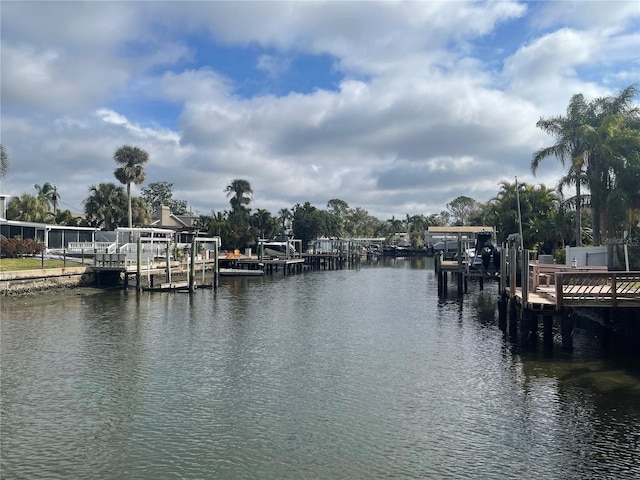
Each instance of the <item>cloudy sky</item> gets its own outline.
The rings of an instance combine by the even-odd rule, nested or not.
[[[501,180],[541,183],[553,188],[563,169],[555,159],[546,160],[533,178],[529,169],[532,153],[553,140],[534,126],[540,117],[563,114],[572,94],[582,93],[588,98],[612,94],[640,79],[640,1],[521,2],[517,1],[325,2],[209,2],[125,1],[98,2],[50,1],[1,1],[1,141],[10,154],[10,168],[1,185],[3,195],[35,194],[34,184],[55,183],[61,194],[61,207],[80,213],[91,185],[115,180],[113,154],[121,144],[135,145],[150,153],[146,182],[174,182],[174,198],[186,200],[194,212],[206,213],[230,208],[224,189],[235,177],[248,180],[254,189],[254,207],[276,212],[307,201],[320,208],[336,197],[381,219],[439,212],[453,199],[462,194],[483,202],[496,195]]]

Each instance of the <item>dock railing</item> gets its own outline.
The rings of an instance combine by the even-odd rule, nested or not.
[[[640,272],[597,272],[563,271],[555,273],[555,285],[556,309],[560,310],[565,307],[592,307],[596,306],[605,307],[640,307]]]
[[[541,263],[532,260],[529,264],[529,281],[530,289],[533,293],[540,287],[550,287],[555,285],[555,273],[567,272],[569,273],[582,272],[601,273],[608,272],[608,268],[605,266],[577,266],[573,267],[569,265]]]
[[[117,253],[117,244],[114,242],[69,242],[66,250],[70,253],[83,253],[87,254],[94,253]]]
[[[94,267],[104,269],[122,269],[126,268],[126,254],[116,253],[96,253],[94,257]]]

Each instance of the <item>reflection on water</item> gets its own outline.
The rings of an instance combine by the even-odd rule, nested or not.
[[[105,292],[93,295],[56,295],[45,303],[12,301],[1,303],[2,407],[1,478],[390,478],[631,478],[640,476],[637,460],[640,447],[640,381],[636,371],[579,349],[573,354],[511,345],[498,328],[495,300],[496,286],[488,283],[482,293],[471,283],[469,294],[438,299],[432,263],[426,258],[392,259],[356,269],[311,272],[300,275],[224,279],[218,291],[198,291],[194,294]]]

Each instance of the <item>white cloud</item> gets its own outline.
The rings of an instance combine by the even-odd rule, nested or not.
[[[65,202],[79,207],[90,184],[114,180],[112,153],[122,144],[136,144],[150,153],[147,181],[173,181],[175,198],[184,198],[200,212],[229,208],[223,189],[234,178],[248,178],[255,192],[255,207],[276,211],[306,201],[323,208],[330,198],[341,198],[382,218],[441,211],[446,203],[462,193],[484,202],[496,194],[501,180],[555,183],[562,168],[551,159],[540,168],[536,179],[528,172],[532,151],[552,141],[534,126],[539,117],[563,113],[572,94],[580,92],[590,97],[609,93],[638,76],[637,33],[630,25],[639,18],[633,2],[622,2],[614,8],[605,2],[549,2],[544,3],[490,2],[51,2],[3,2],[2,31],[2,138],[13,159],[2,189],[16,195],[46,181],[57,184]],[[300,55],[324,55],[342,75],[334,90],[319,88],[278,96],[265,93],[243,98],[238,92],[244,78],[231,74],[206,56],[208,48],[221,46],[255,53],[249,64],[272,79],[286,81]],[[504,26],[515,31],[526,27],[519,49],[492,48],[493,58],[474,56],[475,41],[491,39]],[[500,57],[501,50],[512,52],[508,58]]]
[[[265,54],[258,56],[258,61],[256,67],[258,69],[266,72],[271,77],[278,77],[286,73],[289,68],[291,63],[290,59],[279,56]]]
[[[109,109],[99,109],[95,114],[106,123],[122,127],[133,137],[138,140],[150,141],[169,142],[178,145],[180,141],[180,134],[165,128],[155,127],[143,127],[138,124],[130,122],[125,116],[121,115],[114,111]]]

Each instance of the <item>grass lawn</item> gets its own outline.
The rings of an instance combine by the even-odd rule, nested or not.
[[[41,258],[0,258],[0,271],[34,270],[43,268]],[[44,268],[61,268],[65,266],[64,261],[55,259],[45,259],[44,264]],[[80,263],[67,259],[66,266],[69,267],[81,266],[81,263]]]

